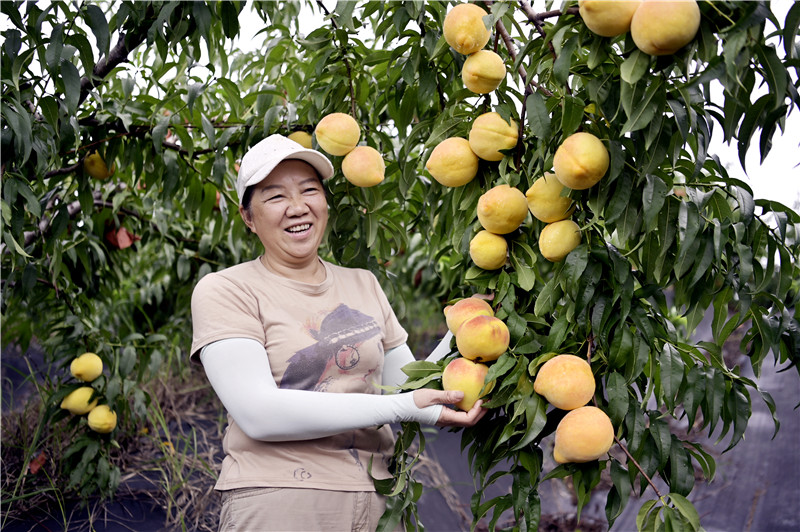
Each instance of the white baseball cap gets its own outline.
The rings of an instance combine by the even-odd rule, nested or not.
[[[306,162],[314,168],[323,180],[330,178],[335,172],[332,164],[327,157],[318,151],[305,148],[298,143],[279,134],[273,134],[262,140],[247,151],[242,159],[238,175],[236,187],[240,204],[247,188],[260,182],[269,175],[280,162],[287,159],[298,159]]]

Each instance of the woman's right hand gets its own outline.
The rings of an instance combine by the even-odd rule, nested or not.
[[[478,400],[468,412],[451,409],[447,405],[452,405],[463,399],[464,393],[456,390],[446,391],[424,388],[413,391],[413,395],[416,406],[422,408],[439,404],[445,405],[437,422],[436,425],[442,427],[470,427],[475,425],[489,410],[482,408],[482,401]]]

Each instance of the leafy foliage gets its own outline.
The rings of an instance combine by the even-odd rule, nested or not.
[[[442,303],[477,292],[493,294],[497,315],[509,325],[510,350],[490,367],[492,414],[461,436],[479,486],[471,505],[476,522],[493,511],[492,528],[507,508],[530,530],[539,520],[538,482],[571,474],[581,507],[607,467],[613,482],[605,510],[610,524],[622,512],[632,491],[643,493],[657,475],[670,489],[642,506],[636,523],[642,530],[665,526],[699,529],[699,518],[688,500],[695,462],[710,479],[716,470],[713,458],[697,440],[702,432],[734,446],[745,433],[754,392],[775,412],[774,402],[756,381],[765,360],[797,370],[800,342],[797,308],[800,215],[780,202],[761,200],[709,150],[712,130],[738,146],[740,159],[757,147],[763,161],[789,113],[798,108],[798,4],[780,22],[765,2],[701,2],[702,24],[696,40],[675,55],[653,58],[637,50],[628,34],[612,39],[596,36],[583,25],[574,1],[547,12],[535,12],[527,3],[485,2],[494,48],[505,60],[509,77],[493,94],[478,98],[463,87],[459,74],[464,58],[449,48],[441,33],[448,2],[340,2],[325,13],[325,25],[300,36],[298,3],[287,2],[233,2],[119,2],[110,4],[5,2],[2,56],[2,315],[5,340],[25,346],[34,338],[42,342],[52,362],[64,368],[72,357],[87,349],[102,354],[111,372],[103,380],[103,399],[120,412],[120,431],[134,431],[151,399],[139,385],[164,367],[184,371],[190,334],[189,298],[199,277],[259,252],[237,215],[236,162],[248,147],[272,132],[309,131],[328,112],[349,112],[361,123],[363,140],[387,159],[386,181],[375,188],[357,189],[337,174],[330,184],[331,224],[324,254],[333,262],[374,270],[402,315],[403,301],[434,297]],[[474,211],[480,194],[501,182],[525,190],[547,170],[560,141],[579,129],[602,138],[611,155],[611,169],[597,187],[572,193],[583,242],[561,264],[544,260],[536,243],[543,224],[531,218],[509,237],[510,259],[504,269],[488,272],[470,264],[468,242],[479,227]],[[532,390],[537,367],[556,351],[588,357],[599,387],[594,402],[610,415],[626,456],[543,471],[543,439],[554,431],[560,415]],[[521,125],[520,143],[499,163],[482,162],[477,180],[456,189],[443,188],[425,174],[424,163],[433,147],[449,136],[466,136],[473,118],[491,109]],[[416,526],[414,504],[421,488],[412,476],[417,427],[407,425],[398,437],[396,482],[379,488],[396,495],[383,522]],[[112,437],[77,436],[61,465],[74,473],[78,491],[113,494],[116,477],[80,468],[115,445]],[[721,346],[742,328],[741,350],[748,355],[755,380],[724,359]],[[239,50],[240,16],[259,17],[263,44],[255,51]],[[444,362],[410,368],[409,388],[437,385]],[[92,178],[83,167],[85,157],[96,150],[115,171],[106,179]],[[62,422],[57,406],[69,384],[53,385],[42,424]],[[483,490],[506,474],[512,478],[512,493],[484,501]],[[701,320],[710,313],[712,340],[690,341]],[[693,431],[679,439],[672,422],[684,420]]]

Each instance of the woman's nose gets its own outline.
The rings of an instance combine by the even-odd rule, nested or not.
[[[298,215],[303,214],[308,211],[308,206],[305,200],[302,195],[297,194],[290,196],[289,201],[289,206],[286,212],[290,215]]]

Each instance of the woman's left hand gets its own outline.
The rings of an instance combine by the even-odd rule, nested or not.
[[[445,406],[442,411],[436,425],[442,427],[469,427],[475,425],[489,410],[482,408],[482,401],[478,400],[468,412],[455,410]],[[459,391],[443,391],[423,388],[414,391],[414,400],[416,405],[421,408],[438,404],[447,405],[455,404],[463,398],[463,392]]]

